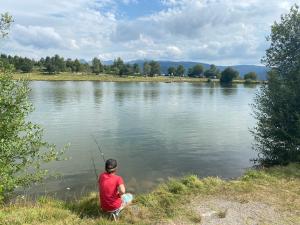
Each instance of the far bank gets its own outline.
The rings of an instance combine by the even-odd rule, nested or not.
[[[113,82],[164,82],[168,83],[175,82],[220,82],[220,79],[199,78],[187,77],[181,77],[159,76],[152,77],[146,76],[122,76],[102,74],[97,75],[93,74],[77,73],[66,73],[54,74],[32,73],[17,73],[13,75],[15,79],[26,79],[32,81],[90,81]],[[233,83],[246,83],[257,84],[265,82],[263,81],[253,80],[249,81],[241,80],[234,80]]]

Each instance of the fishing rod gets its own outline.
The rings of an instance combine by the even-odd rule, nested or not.
[[[91,135],[93,139],[96,144],[101,155],[104,162],[105,163],[106,162],[103,151],[102,151],[100,146],[97,141],[93,135]]]
[[[102,151],[100,146],[97,141],[95,137],[91,134],[91,136],[96,144],[101,155],[104,162],[105,163],[106,161],[104,155],[104,153]],[[97,181],[98,179],[98,175],[95,163],[92,152],[90,150],[91,160],[93,167],[96,178]]]
[[[91,156],[91,160],[93,167],[96,179],[98,182],[98,175],[96,167],[95,162],[93,158],[92,152],[90,151]]]

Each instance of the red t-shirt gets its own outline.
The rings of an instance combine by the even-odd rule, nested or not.
[[[118,176],[114,174],[110,174],[105,172],[99,175],[98,184],[100,196],[100,202],[101,208],[105,211],[112,211],[117,209],[121,207],[121,205],[122,201],[120,196],[118,193],[118,189],[119,185],[124,184],[122,177]]]

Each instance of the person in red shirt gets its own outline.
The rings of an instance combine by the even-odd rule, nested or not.
[[[118,216],[119,212],[125,207],[132,202],[133,198],[132,194],[126,193],[124,182],[121,176],[116,175],[117,165],[117,161],[114,159],[107,159],[105,165],[105,172],[99,175],[98,183],[100,198],[100,205],[103,211],[108,212],[113,212]]]

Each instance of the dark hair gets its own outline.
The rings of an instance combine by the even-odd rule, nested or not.
[[[117,161],[114,159],[109,159],[107,160],[106,160],[105,164],[105,168],[106,172],[111,173],[115,171],[116,171],[117,165]]]

